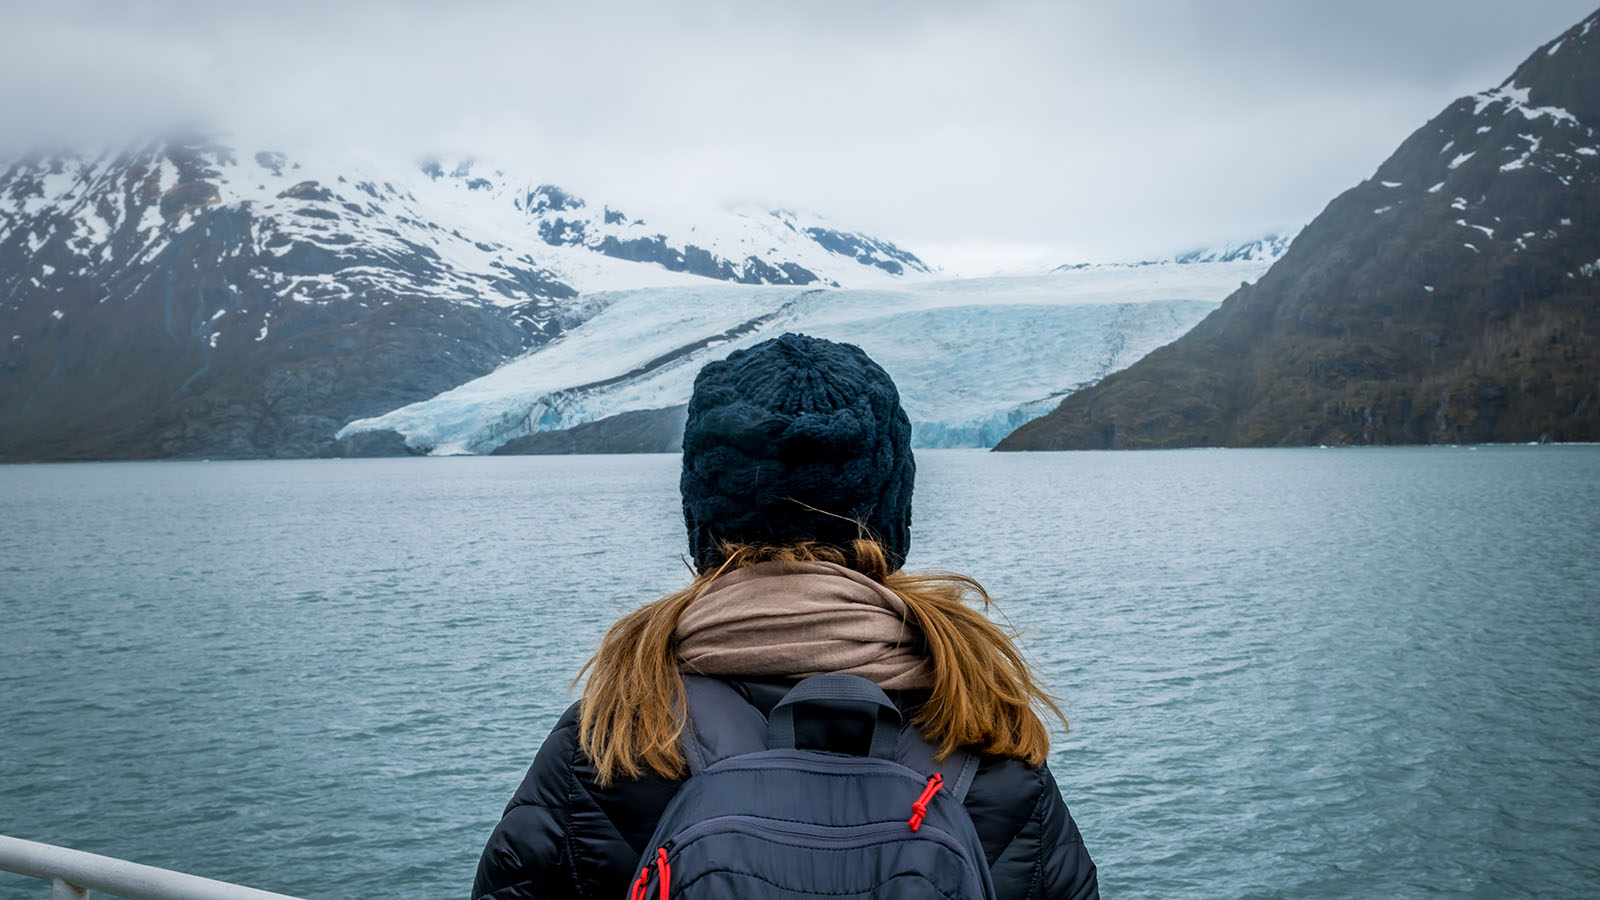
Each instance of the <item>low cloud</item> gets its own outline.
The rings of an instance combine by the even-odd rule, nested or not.
[[[1494,86],[1535,47],[1590,12],[1583,3],[1416,2],[1315,5],[1256,2],[894,4],[634,3],[113,3],[5,3],[0,50],[0,152],[15,153],[40,144],[90,145],[187,122],[213,122],[255,142],[409,160],[430,152],[469,154],[618,203],[649,207],[755,202],[816,210],[847,226],[874,231],[968,272],[1036,256],[1066,260],[1140,257],[1302,225],[1340,191],[1368,175],[1403,138],[1457,95]]]

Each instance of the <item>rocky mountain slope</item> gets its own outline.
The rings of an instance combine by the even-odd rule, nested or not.
[[[1408,138],[1371,178],[1336,198],[1256,284],[1240,288],[1188,334],[1090,389],[1071,395],[1053,412],[1016,430],[997,450],[1570,440],[1600,440],[1600,319],[1600,13],[1541,47],[1496,89],[1456,101]]]
[[[394,167],[253,149],[246,143],[198,137],[97,154],[40,155],[0,167],[0,459],[306,456],[328,451],[340,426],[435,394],[487,373],[582,321],[579,292],[667,284],[872,285],[929,272],[917,257],[885,241],[786,211],[715,212],[662,224],[463,160]]]

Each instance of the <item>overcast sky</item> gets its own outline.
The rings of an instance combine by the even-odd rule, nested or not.
[[[844,226],[879,233],[962,275],[1027,263],[1148,257],[1304,225],[1337,193],[1369,175],[1403,138],[1457,96],[1493,87],[1536,47],[1593,11],[1594,0],[1171,0],[1038,3],[836,0],[671,3],[539,2],[104,2],[0,0],[0,152],[46,142],[116,139],[181,118],[199,118],[297,145],[410,159],[429,152],[468,153],[628,208],[753,202],[815,210]]]

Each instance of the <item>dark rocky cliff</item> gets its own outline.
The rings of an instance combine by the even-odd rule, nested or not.
[[[682,438],[687,416],[687,405],[625,412],[563,430],[540,432],[515,438],[492,451],[493,455],[617,454],[622,453],[674,453],[682,451]]]
[[[107,157],[36,157],[0,172],[0,460],[300,456],[326,452],[343,422],[425,398],[484,373],[560,331],[557,303],[574,291],[535,266],[506,267],[468,285],[432,247],[397,231],[399,192],[387,185],[299,181],[264,201],[219,203],[219,184],[284,175],[285,160],[271,153],[240,161],[225,146],[194,138]]]
[[[1458,100],[1409,137],[1370,179],[1338,196],[1296,239],[1284,257],[1253,286],[1243,286],[1187,335],[1097,385],[1069,396],[1055,412],[1019,428],[996,448],[1009,450],[1600,440],[1600,319],[1600,13],[1536,50],[1498,89]]]

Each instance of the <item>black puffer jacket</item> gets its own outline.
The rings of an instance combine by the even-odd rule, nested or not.
[[[472,893],[473,900],[530,900],[534,898],[624,898],[657,821],[682,782],[650,774],[603,788],[597,784],[594,765],[578,745],[576,704],[565,713],[543,745],[492,834],[480,860]],[[1034,768],[1014,759],[983,757],[965,803],[984,848],[998,898],[1009,899],[1098,900],[1096,870],[1048,767]],[[734,686],[766,715],[788,689],[786,682],[734,682]],[[889,695],[904,709],[913,710],[920,698],[913,694]]]

